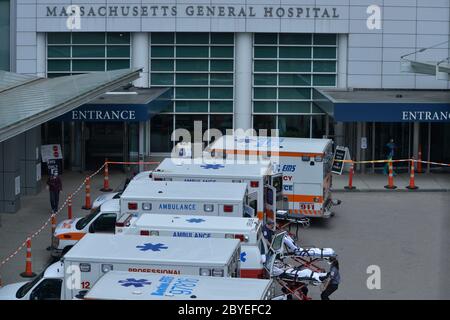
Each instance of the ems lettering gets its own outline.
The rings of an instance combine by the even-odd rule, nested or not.
[[[296,168],[296,165],[283,165],[282,170],[284,172],[295,172]]]

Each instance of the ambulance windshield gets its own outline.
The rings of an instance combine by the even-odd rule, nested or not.
[[[97,215],[100,212],[100,207],[93,211],[93,212],[79,220],[76,224],[76,228],[77,230],[81,230],[85,228]]]
[[[43,278],[45,270],[43,272],[34,279],[33,280],[28,282],[18,289],[17,293],[16,294],[16,298],[20,299],[24,297],[29,291],[32,288]]]

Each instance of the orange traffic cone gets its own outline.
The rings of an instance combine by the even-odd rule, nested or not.
[[[411,162],[410,175],[410,180],[409,184],[406,188],[410,190],[417,190],[418,188],[415,184],[415,180],[414,165],[414,161],[412,158]]]
[[[104,180],[103,189],[102,187],[101,191],[106,192],[111,192],[112,190],[109,185],[109,172],[108,163],[108,159],[105,159],[104,176]]]
[[[354,164],[352,160],[349,173],[349,177],[348,186],[345,186],[344,189],[349,190],[353,190],[357,188],[353,186],[353,182],[354,168]]]
[[[21,273],[20,275],[23,277],[34,277],[37,275],[33,272],[32,271],[32,265],[31,256],[32,258],[31,251],[31,239],[32,238],[28,237],[26,243],[27,248],[26,249],[26,267],[25,272]]]
[[[389,172],[388,181],[388,185],[385,186],[386,189],[394,189],[398,188],[394,185],[393,171],[393,167],[392,160],[389,160]]]
[[[87,210],[91,210],[92,206],[91,205],[90,186],[90,177],[88,176],[85,181],[86,181],[86,186],[85,190],[86,194],[85,199],[85,204],[82,208],[82,209]]]
[[[56,228],[56,216],[57,215],[53,214],[51,216],[51,240],[50,245],[51,246],[47,247],[48,252],[49,251],[53,249],[53,238]]]

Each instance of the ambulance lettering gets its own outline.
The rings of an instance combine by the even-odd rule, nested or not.
[[[167,210],[186,211],[195,211],[196,209],[196,204],[175,204],[165,203],[161,203],[159,206],[159,210]]]
[[[283,165],[282,168],[282,172],[295,172],[296,168],[296,165]]]
[[[211,233],[201,232],[173,232],[173,237],[183,237],[200,238],[211,238]]]
[[[165,269],[146,268],[141,268],[131,267],[127,270],[130,272],[140,272],[149,273],[164,274],[168,274],[177,275],[181,274],[181,270]]]

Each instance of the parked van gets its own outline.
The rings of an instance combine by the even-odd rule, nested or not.
[[[273,280],[265,280],[234,278],[222,278],[195,276],[165,275],[161,275],[142,273],[134,273],[119,271],[111,271],[100,278],[92,288],[83,298],[87,300],[202,300],[269,300],[274,297],[275,291]]]
[[[302,216],[327,218],[331,216],[332,198],[331,190],[332,182],[332,176],[331,169],[333,160],[332,139],[310,139],[275,137],[237,136],[227,135],[218,139],[206,148],[206,152],[217,158],[233,158],[237,156],[245,156],[270,160],[276,167],[276,171],[283,172],[283,202],[282,209],[287,211],[289,217],[294,217]]]
[[[200,239],[223,238],[232,238],[241,240],[241,252],[240,256],[241,268],[241,277],[248,278],[262,278],[265,276],[264,269],[264,265],[266,258],[267,247],[262,234],[262,223],[256,218],[235,218],[211,216],[195,216],[156,214],[150,215],[142,215],[129,228],[117,228],[117,234],[131,234],[147,236],[164,236],[178,238],[196,238]]]
[[[42,273],[30,282],[13,284],[0,288],[0,299],[39,300],[71,300],[82,290],[89,290],[101,276],[112,270],[134,272],[139,272],[172,275],[196,275],[220,277],[240,277],[240,241],[236,239],[193,239],[165,237],[146,237],[131,235],[125,237],[105,234],[87,234],[59,261],[51,265]]]

